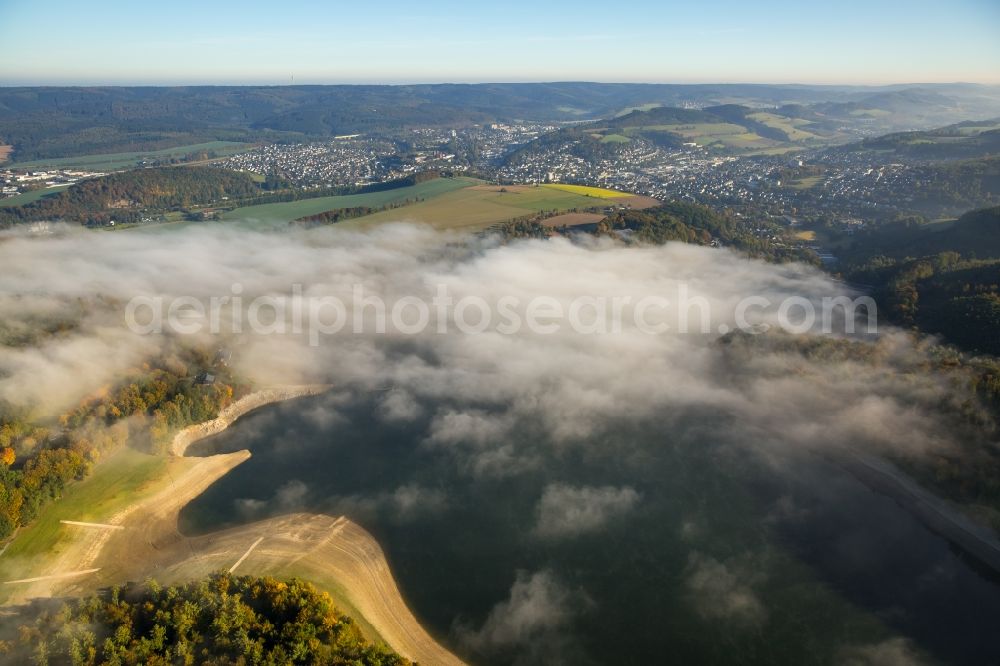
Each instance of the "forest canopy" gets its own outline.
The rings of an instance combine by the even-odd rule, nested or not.
[[[260,193],[259,186],[250,175],[209,167],[163,167],[116,173],[78,183],[59,193],[22,206],[0,208],[0,228],[23,222],[59,220],[93,224],[105,224],[112,219],[121,222],[139,221],[143,211],[154,210],[162,211],[212,203],[225,197],[235,199],[250,198]]]
[[[0,644],[10,657],[39,664],[263,664],[267,665],[308,664],[366,666],[403,666],[410,663],[384,646],[368,641],[351,618],[338,612],[328,594],[297,578],[284,582],[270,577],[234,576],[222,572],[200,581],[164,588],[152,580],[143,585],[131,583],[66,603],[56,610],[43,612],[33,622],[21,626],[19,640]]]

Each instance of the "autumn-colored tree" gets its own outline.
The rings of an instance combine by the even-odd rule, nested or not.
[[[8,468],[0,468],[0,539],[9,536],[21,523],[21,510],[23,503],[23,496],[16,485],[17,475]]]
[[[34,518],[45,504],[59,497],[70,482],[85,477],[95,461],[129,443],[131,431],[139,433],[138,444],[156,453],[164,453],[174,432],[189,425],[212,419],[233,400],[233,388],[221,380],[208,387],[191,383],[187,366],[198,368],[209,367],[213,352],[185,347],[161,362],[154,362],[128,372],[127,377],[119,386],[92,395],[59,418],[62,431],[54,435],[11,407],[0,405],[0,539],[8,536],[19,526]],[[10,466],[17,460],[23,461],[23,466],[16,470]]]
[[[53,663],[152,664],[185,663],[240,664],[318,664],[364,666],[407,666],[411,663],[380,644],[369,642],[356,623],[336,609],[330,597],[307,582],[295,579],[286,582],[270,578],[238,577],[217,573],[209,578],[166,589],[151,580],[144,587],[136,584],[115,587],[57,610],[43,612],[34,623],[22,626],[12,657],[23,661],[44,653]]]

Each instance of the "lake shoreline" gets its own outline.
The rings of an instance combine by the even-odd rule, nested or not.
[[[183,457],[188,447],[199,440],[222,432],[238,419],[251,411],[271,404],[296,398],[317,395],[328,391],[332,385],[319,384],[315,385],[292,385],[263,388],[244,396],[223,409],[215,419],[186,427],[175,434],[168,451],[174,456]]]
[[[307,579],[332,580],[346,592],[350,611],[360,614],[364,623],[372,627],[380,639],[396,652],[412,661],[457,666],[464,663],[431,636],[411,612],[402,596],[380,545],[365,529],[343,516],[302,513],[268,519],[195,537],[186,537],[176,531],[176,516],[180,509],[179,504],[171,510],[172,531],[185,543],[179,552],[199,553],[198,559],[210,567],[224,565],[234,549],[240,549],[254,538],[264,542],[264,548],[256,550],[258,562],[252,568],[259,575],[281,575],[281,568],[293,567],[294,573]],[[246,395],[222,410],[217,418],[179,430],[171,443],[170,454],[182,458],[190,446],[201,440],[223,432],[240,418],[259,408],[297,398],[318,395],[330,390],[331,385],[296,385],[264,388]],[[239,458],[237,462],[214,477],[219,479],[252,455],[245,449],[233,453],[208,456],[203,460]],[[184,563],[172,562],[166,553],[158,553],[165,567],[176,571]],[[204,484],[186,498],[184,505],[206,490],[209,484]],[[151,532],[145,540],[150,543],[162,542],[162,535]],[[206,574],[213,569],[209,568],[199,574]]]

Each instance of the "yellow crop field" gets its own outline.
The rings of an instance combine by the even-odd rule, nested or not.
[[[578,185],[553,183],[543,185],[542,187],[560,190],[579,195],[606,199],[615,198],[631,197],[633,194],[624,193],[602,188]]]

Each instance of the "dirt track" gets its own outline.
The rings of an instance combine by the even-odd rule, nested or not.
[[[230,470],[250,457],[248,450],[197,459],[185,459],[172,466],[169,481],[104,521],[110,525],[123,526],[122,530],[83,530],[67,525],[63,529],[74,530],[74,539],[39,569],[36,576],[45,578],[18,589],[12,601],[16,602],[39,597],[47,597],[59,594],[77,594],[111,583],[143,579],[130,577],[120,578],[110,577],[106,573],[68,582],[49,577],[66,572],[101,567],[95,561],[112,560],[116,563],[127,560],[136,548],[136,525],[152,529],[163,529],[164,525],[171,525],[176,532],[177,516],[182,507],[200,494],[212,483]],[[110,542],[114,542],[120,547],[105,550]]]

